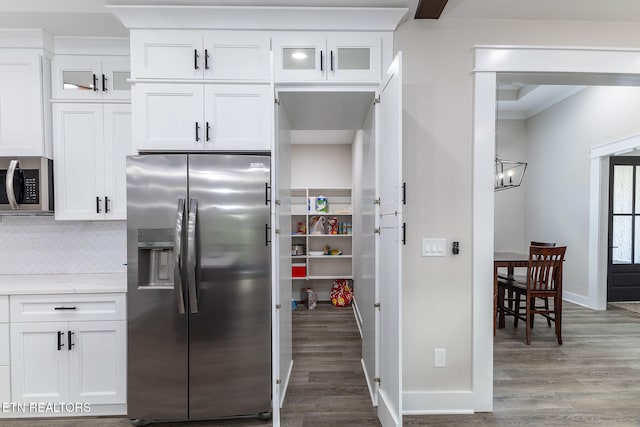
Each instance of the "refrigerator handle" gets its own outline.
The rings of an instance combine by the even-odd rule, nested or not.
[[[185,307],[184,294],[182,282],[182,236],[184,225],[185,199],[181,198],[178,201],[174,240],[174,254],[175,258],[174,262],[174,287],[178,303],[178,312],[183,315],[186,311]]]
[[[196,259],[197,255],[196,248],[196,227],[198,203],[198,199],[190,199],[189,209],[187,238],[188,244],[188,281],[189,299],[190,313],[198,313],[198,300],[196,278]]]

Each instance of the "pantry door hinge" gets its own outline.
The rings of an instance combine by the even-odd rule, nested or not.
[[[274,98],[274,100],[275,104],[279,105],[281,104],[279,98],[275,97],[277,98]]]
[[[280,385],[281,383],[281,379],[276,379],[276,384]]]
[[[280,229],[276,229],[275,232],[276,234],[280,234],[281,233]]]
[[[282,308],[281,304],[276,304],[275,308],[279,310],[280,309]]]
[[[373,304],[374,308],[380,309],[381,305],[378,301],[377,303],[375,303]]]
[[[375,382],[379,384],[381,384],[381,379],[378,377],[374,377],[373,381],[374,379],[374,383]]]
[[[378,96],[374,98],[373,104],[376,105],[374,104],[379,104],[381,102],[381,98],[379,94]]]
[[[379,198],[375,199],[374,198],[373,204],[376,205],[380,205],[381,203],[381,199]]]
[[[374,228],[374,234],[379,234],[381,233],[381,229],[379,228]]]
[[[281,201],[278,199],[276,200],[275,201],[276,206],[277,205],[281,205]]]

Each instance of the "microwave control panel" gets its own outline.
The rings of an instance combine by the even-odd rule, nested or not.
[[[23,198],[21,202],[23,204],[39,204],[39,171],[35,169],[28,170],[23,170],[24,187],[24,191]]]

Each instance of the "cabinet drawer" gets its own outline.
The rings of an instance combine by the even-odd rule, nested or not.
[[[9,300],[8,296],[0,296],[0,323],[4,323],[9,322]]]
[[[26,295],[12,296],[10,301],[11,313],[11,322],[17,322],[96,320],[125,320],[125,294],[66,294],[64,295]]]
[[[9,323],[0,324],[0,366],[6,365],[10,364],[9,337]]]

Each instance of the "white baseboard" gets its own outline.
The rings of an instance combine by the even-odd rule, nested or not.
[[[367,371],[365,363],[363,359],[361,359],[361,364],[363,369],[364,375],[366,380],[372,403],[372,406],[377,406],[376,395],[377,397],[377,390],[376,383],[372,384],[370,380],[370,375]]]
[[[590,304],[589,298],[584,296],[569,292],[565,291],[563,291],[563,300],[582,306],[589,308],[593,308]]]
[[[378,417],[382,426],[387,427],[392,426],[401,427],[400,420],[396,416],[394,407],[390,400],[386,395],[382,389],[379,389],[378,394]]]
[[[453,414],[470,414],[474,413],[473,402],[473,392],[469,391],[435,392],[421,391],[415,392],[403,392],[403,415]]]

